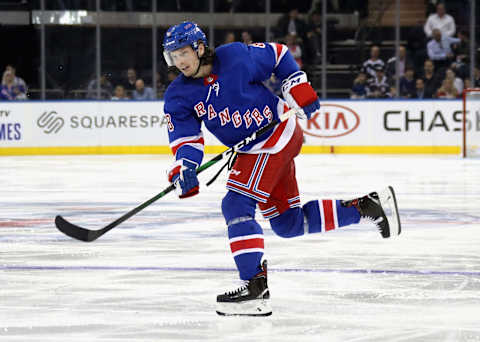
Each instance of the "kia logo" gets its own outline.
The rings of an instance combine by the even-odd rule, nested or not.
[[[334,138],[344,136],[354,131],[360,125],[360,118],[358,114],[351,109],[342,105],[332,104],[321,104],[320,110],[316,113],[307,121],[300,121],[304,133],[311,136],[323,138]]]
[[[42,128],[44,133],[48,134],[53,133],[58,133],[58,132],[64,125],[64,119],[58,115],[58,113],[54,111],[49,111],[51,112],[45,112],[38,118],[37,123],[38,127]]]

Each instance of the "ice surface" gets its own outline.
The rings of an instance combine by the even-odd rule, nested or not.
[[[197,197],[181,200],[171,193],[91,244],[75,241],[57,231],[52,221],[58,213],[72,222],[92,229],[101,228],[167,187],[165,170],[172,160],[166,156],[126,156],[0,157],[0,341],[349,341],[480,341],[480,160],[463,160],[457,157],[395,156],[303,155],[297,158],[297,171],[302,202],[317,198],[348,199],[391,184],[396,189],[403,226],[402,235],[396,239],[383,239],[369,223],[343,228],[332,232],[289,239],[277,238],[258,213],[257,217],[264,230],[273,312],[269,318],[227,318],[215,315],[215,298],[218,293],[231,289],[237,276],[227,243],[225,226],[220,210],[226,176],[222,175],[210,188],[204,185],[218,168],[213,167],[200,176],[201,192]]]

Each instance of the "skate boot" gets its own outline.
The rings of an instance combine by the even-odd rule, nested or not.
[[[272,311],[269,304],[270,295],[267,283],[267,263],[265,260],[261,267],[263,270],[237,289],[217,296],[217,314],[225,316],[268,316],[272,314]]]
[[[363,197],[347,201],[341,201],[342,206],[349,207],[354,206],[359,212],[361,217],[373,221],[379,229],[383,238],[387,238],[401,234],[401,226],[396,199],[393,187],[389,186],[387,188],[379,192],[373,192]]]

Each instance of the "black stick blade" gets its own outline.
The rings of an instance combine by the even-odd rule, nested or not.
[[[80,227],[69,222],[59,215],[55,216],[55,225],[60,231],[66,235],[75,239],[80,240],[85,242],[89,242],[93,241],[99,237],[100,235],[97,236],[96,231],[93,231]]]

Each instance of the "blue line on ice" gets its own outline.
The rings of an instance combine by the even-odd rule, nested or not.
[[[0,265],[0,270],[33,271],[45,271],[66,270],[75,271],[79,270],[94,271],[155,271],[176,271],[199,272],[229,272],[236,271],[236,269],[230,268],[200,267],[163,267],[147,266],[143,267],[133,266],[41,266],[37,265],[27,266],[13,265],[15,266],[4,265]],[[334,273],[385,274],[412,275],[451,275],[474,276],[480,276],[480,272],[458,271],[409,270],[402,270],[362,269],[325,269],[303,268],[270,268],[269,271],[274,272],[293,272],[316,273]]]

